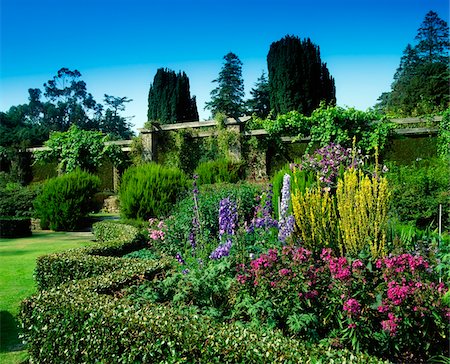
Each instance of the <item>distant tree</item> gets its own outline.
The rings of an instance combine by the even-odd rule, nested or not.
[[[222,113],[229,117],[236,118],[243,115],[245,107],[244,100],[244,84],[242,76],[242,63],[238,57],[238,56],[231,52],[230,52],[223,57],[225,61],[217,79],[211,81],[219,85],[211,91],[211,101],[206,103],[205,109],[211,110],[214,117],[217,113]]]
[[[321,61],[320,52],[319,47],[313,44],[310,39],[305,39],[301,41],[298,37],[292,36],[285,36],[284,38],[271,44],[267,57],[268,70],[270,93],[270,104],[273,111],[277,114],[283,114],[295,110],[308,115],[319,106],[323,100],[328,104],[333,104],[336,102],[335,91],[335,83],[328,70],[326,64]]]
[[[450,75],[448,58],[449,50],[449,29],[447,23],[438,17],[435,12],[430,11],[426,16],[418,31],[416,38],[417,44],[413,47],[410,43],[405,48],[398,68],[394,76],[394,81],[391,86],[391,91],[383,93],[378,100],[377,109],[388,114],[403,116],[413,116],[442,111],[448,108],[450,99],[449,90],[449,83]]]
[[[80,79],[82,74],[77,70],[72,71],[67,68],[61,68],[53,78],[44,84],[45,93],[44,94],[49,100],[53,102],[57,112],[52,114],[56,117],[56,125],[53,125],[53,130],[67,131],[72,123],[84,129],[97,129],[102,109],[101,105],[96,103],[92,95],[86,91],[86,83]]]
[[[149,121],[157,121],[164,124],[179,122],[195,121],[199,119],[195,97],[190,97],[190,87],[189,80],[184,71],[177,74],[173,71],[168,69],[159,68],[150,87],[148,98],[148,112],[147,116]]]
[[[129,139],[135,134],[131,129],[133,125],[127,121],[128,118],[121,116],[119,112],[124,111],[126,107],[126,103],[133,101],[133,100],[126,97],[117,97],[105,94],[104,101],[107,108],[104,115],[101,120],[100,127],[100,131],[111,136],[112,139]]]
[[[418,43],[416,47],[419,58],[424,60],[426,62],[431,62],[448,63],[448,54],[450,45],[449,38],[449,28],[446,22],[440,18],[436,12],[429,11],[426,15],[424,20],[419,29],[415,39]]]
[[[261,118],[265,118],[269,115],[270,111],[270,91],[269,84],[268,80],[264,71],[263,71],[261,76],[260,76],[255,84],[255,86],[250,92],[251,98],[247,102],[247,108],[249,113],[257,116]]]

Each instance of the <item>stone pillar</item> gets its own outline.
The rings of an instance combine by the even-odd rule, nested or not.
[[[147,129],[137,129],[139,130],[142,141],[143,149],[143,160],[147,162],[155,160],[156,140],[156,131]]]
[[[241,124],[240,122],[230,118],[226,120],[225,126],[226,130],[235,134],[236,134],[237,138],[236,140],[232,140],[228,145],[228,151],[230,159],[234,161],[242,161],[242,150],[241,143],[242,131]]]

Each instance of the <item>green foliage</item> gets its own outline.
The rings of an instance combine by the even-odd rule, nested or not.
[[[84,171],[76,170],[65,175],[49,179],[44,185],[41,192],[36,198],[34,202],[37,217],[41,219],[41,227],[56,230],[62,230],[71,231],[77,228],[82,220],[93,208],[93,198],[100,185],[99,178]]]
[[[134,132],[131,129],[133,125],[128,122],[127,119],[119,114],[119,111],[125,111],[125,104],[134,101],[125,97],[117,97],[105,94],[104,102],[109,106],[106,111],[103,119],[101,120],[99,129],[105,134],[109,135],[112,139],[130,139],[134,136]]]
[[[448,90],[450,73],[448,63],[449,41],[449,29],[447,23],[431,10],[426,14],[425,18],[418,31],[416,38],[417,44],[413,46],[409,44],[405,49],[391,87],[391,91],[380,96],[377,108],[387,114],[393,114],[399,116],[411,116],[424,115],[443,111],[449,106],[450,98]]]
[[[131,241],[138,238],[140,231],[139,229],[133,226],[122,223],[118,221],[105,220],[93,224],[92,231],[97,241],[101,242],[116,241],[120,242]]]
[[[174,168],[163,167],[154,163],[150,163],[142,165],[128,168],[123,175],[120,188],[120,193],[121,213],[123,217],[146,220],[152,217],[164,217],[172,212],[172,207],[187,189],[187,179],[184,173],[178,169]]]
[[[125,269],[136,264],[136,260],[128,259],[122,259],[121,257],[134,251],[141,249],[145,246],[146,242],[140,234],[133,237],[130,234],[130,240],[115,240],[93,244],[88,247],[69,250],[59,253],[55,253],[41,256],[36,260],[35,279],[39,290],[47,290],[73,280],[78,280],[94,276],[98,276],[117,269]],[[123,224],[123,229],[127,231],[127,226]]]
[[[261,76],[260,76],[255,84],[255,86],[250,92],[251,98],[246,102],[246,106],[249,114],[254,115],[260,118],[268,118],[270,111],[270,90],[269,83],[264,71],[263,71]]]
[[[176,74],[173,70],[159,68],[150,87],[148,98],[148,111],[147,115],[149,121],[155,121],[164,124],[168,124],[178,122],[184,122],[195,121],[199,119],[195,96],[191,98],[190,93],[189,79],[184,72]]]
[[[206,103],[205,108],[211,110],[213,117],[218,113],[222,113],[230,117],[237,118],[243,114],[244,108],[244,85],[242,75],[242,63],[236,54],[230,52],[223,57],[224,61],[225,61],[218,78],[212,81],[218,83],[217,87],[211,91],[211,101]]]
[[[244,167],[243,163],[233,162],[229,160],[223,159],[219,159],[217,160],[200,163],[197,167],[194,172],[198,177],[198,185],[206,184],[223,183],[221,182],[230,183],[236,183],[240,180],[244,180]]]
[[[388,176],[393,195],[392,199],[393,209],[400,221],[409,222],[420,228],[425,228],[431,225],[436,228],[438,221],[439,204],[442,204],[442,208],[443,214],[442,218],[443,228],[449,230],[450,228],[450,218],[448,212],[450,209],[450,201],[449,188],[450,184],[449,163],[448,159],[441,159],[435,158],[433,159],[417,161],[410,165],[400,166],[392,165]]]
[[[4,187],[0,187],[0,216],[21,217],[32,217],[34,211],[33,202],[39,191],[39,186],[33,186],[23,187],[18,184],[14,183],[12,184],[8,184]]]
[[[297,111],[306,115],[310,115],[319,105],[323,101],[327,104],[334,104],[336,101],[334,79],[330,74],[325,63],[321,61],[319,47],[311,42],[310,38],[302,40],[294,36],[285,36],[284,38],[271,44],[267,57],[270,94],[270,106],[276,115],[281,114],[285,114],[291,111]]]
[[[198,362],[219,363],[228,362],[275,363],[298,362],[306,357],[305,362],[366,363],[382,363],[382,361],[362,353],[352,353],[346,350],[335,350],[315,345],[309,346],[302,342],[284,336],[278,331],[269,332],[261,328],[247,328],[237,324],[217,324],[211,321],[209,317],[165,305],[144,303],[134,304],[124,297],[122,289],[137,284],[144,277],[151,280],[158,276],[168,263],[161,261],[154,261],[144,264],[136,262],[126,268],[78,282],[65,284],[56,289],[44,291],[23,301],[20,317],[31,360],[38,362],[90,362],[92,358],[104,362]]]
[[[0,217],[0,238],[19,238],[24,237],[31,236],[31,222],[30,218],[24,217]]]
[[[104,157],[109,157],[116,165],[120,164],[123,158],[121,149],[116,145],[104,143],[109,139],[100,132],[82,130],[73,124],[67,132],[53,132],[45,145],[49,149],[37,152],[35,156],[37,161],[45,161],[58,160],[58,171],[63,173],[67,172],[71,172],[78,168],[92,172],[94,172],[100,165]]]
[[[450,158],[450,107],[442,114],[443,118],[439,124],[438,141],[438,155],[444,158]]]
[[[381,151],[386,144],[389,133],[393,126],[393,124],[384,119],[378,114],[372,111],[364,112],[352,108],[332,107],[326,107],[323,105],[312,112],[311,116],[307,117],[296,111],[291,111],[284,115],[280,115],[274,120],[262,120],[257,123],[265,128],[271,136],[275,136],[279,138],[282,136],[297,136],[297,138],[310,137],[310,141],[308,145],[308,149],[315,147],[323,147],[333,142],[344,147],[352,147],[353,138],[356,138],[356,146],[365,152],[368,153],[377,147]]]

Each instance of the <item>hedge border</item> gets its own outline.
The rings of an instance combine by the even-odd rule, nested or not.
[[[208,318],[194,313],[182,313],[175,307],[153,304],[139,305],[121,296],[121,290],[144,279],[152,279],[170,266],[171,262],[166,260],[144,262],[132,259],[127,267],[103,275],[68,283],[40,293],[23,301],[20,316],[29,353],[33,362],[66,363],[112,362],[121,363],[204,363],[310,363],[323,362],[346,363],[387,363],[363,353],[352,353],[346,350],[334,350],[318,346],[307,346],[302,342],[285,337],[279,332],[270,332],[257,328],[246,328],[235,323],[227,324],[212,323]]]
[[[72,280],[77,280],[99,275],[115,270],[124,268],[131,264],[129,259],[123,259],[122,256],[131,252],[145,247],[146,241],[137,228],[124,224],[120,224],[128,230],[127,234],[115,236],[117,240],[105,242],[101,241],[88,247],[73,249],[62,252],[45,255],[37,258],[35,273],[35,279],[39,290],[45,290],[54,287]],[[105,224],[106,222],[99,222],[93,225],[101,224]]]

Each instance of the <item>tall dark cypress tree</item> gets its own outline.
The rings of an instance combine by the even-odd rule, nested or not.
[[[277,114],[282,114],[293,110],[297,110],[308,115],[319,106],[321,101],[331,104],[336,103],[334,79],[331,76],[325,64],[321,60],[319,47],[312,43],[310,39],[305,39],[301,41],[298,37],[292,36],[286,36],[280,40],[271,44],[267,57],[268,70],[270,93],[270,104],[273,111]]]
[[[190,97],[190,87],[189,80],[184,71],[177,74],[173,71],[169,69],[159,68],[150,87],[148,98],[148,120],[153,121],[157,121],[163,124],[182,122],[195,121],[199,119],[195,97]]]

